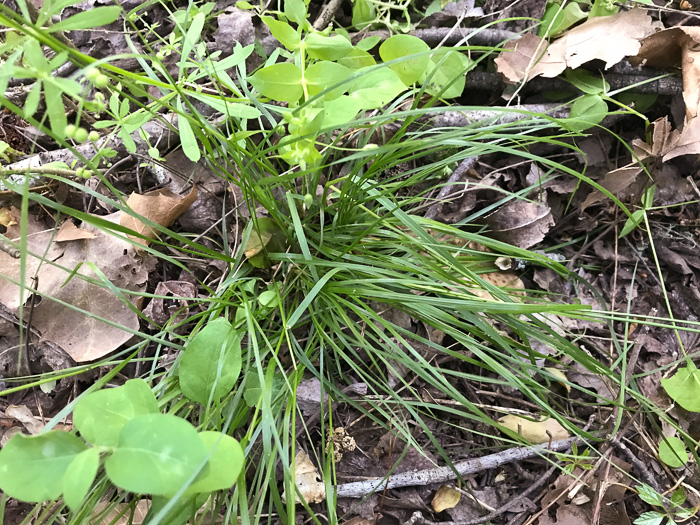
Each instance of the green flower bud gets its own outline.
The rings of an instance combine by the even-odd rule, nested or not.
[[[99,74],[99,75],[94,81],[94,85],[98,88],[102,88],[106,87],[109,83],[110,81],[109,77],[103,74]]]
[[[85,77],[91,81],[93,82],[99,77],[100,73],[98,69],[94,68],[89,68],[85,73]]]
[[[88,133],[86,129],[81,127],[82,128],[77,128],[74,134],[74,138],[76,142],[82,143],[86,141],[88,137]]]

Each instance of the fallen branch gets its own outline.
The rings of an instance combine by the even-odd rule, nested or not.
[[[437,483],[442,483],[455,479],[459,476],[465,476],[498,467],[505,464],[537,456],[541,456],[551,452],[559,452],[569,450],[574,442],[580,441],[582,438],[574,437],[563,440],[554,441],[549,444],[511,448],[498,453],[478,458],[471,459],[455,464],[454,469],[447,467],[441,467],[392,475],[388,478],[376,478],[363,481],[343,484],[337,487],[336,492],[338,498],[361,498],[369,494],[383,490],[409,486],[422,486]]]

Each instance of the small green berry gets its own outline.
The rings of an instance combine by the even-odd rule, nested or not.
[[[307,193],[304,197],[304,205],[307,209],[311,207],[313,203],[313,196],[309,193]]]
[[[88,137],[88,133],[86,129],[81,127],[77,128],[74,134],[74,138],[76,142],[82,143],[86,141]]]
[[[77,128],[76,126],[72,124],[68,124],[64,129],[64,133],[67,139],[68,138],[72,138],[76,135]]]
[[[109,77],[103,74],[99,74],[95,80],[94,79],[94,83],[95,87],[99,88],[103,88],[107,86],[108,85],[110,81]]]
[[[85,73],[86,78],[93,82],[99,77],[100,73],[98,69],[94,68],[89,68]]]
[[[164,57],[164,54],[160,51],[156,53],[156,57],[157,59],[162,61]]]
[[[88,134],[88,139],[92,142],[99,140],[100,136],[98,132],[93,130]]]
[[[76,175],[79,177],[87,179],[90,178],[90,174],[89,170],[84,167],[81,167],[76,170]]]
[[[103,103],[105,102],[105,98],[103,93],[99,92],[96,92],[94,97],[94,101],[99,104],[99,103]]]

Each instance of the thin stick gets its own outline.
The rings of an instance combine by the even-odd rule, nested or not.
[[[339,485],[337,489],[337,497],[360,498],[372,493],[382,490],[410,486],[422,486],[435,483],[441,483],[456,479],[458,474],[464,476],[490,469],[509,463],[552,452],[560,452],[569,449],[573,443],[582,438],[574,437],[563,440],[554,441],[550,444],[511,448],[492,455],[467,460],[454,465],[454,469],[447,467],[441,467],[392,475],[388,480],[384,477]]]

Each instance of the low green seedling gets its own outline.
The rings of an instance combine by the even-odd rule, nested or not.
[[[413,28],[410,15],[411,8],[415,10],[415,3],[413,0],[393,1],[388,2],[383,0],[352,0],[353,7],[351,24],[355,29],[360,30],[375,25],[385,26],[391,33],[405,33],[411,31]],[[447,5],[448,1],[442,0],[435,0],[431,6],[436,3]],[[431,13],[426,12],[426,16]]]
[[[52,133],[61,139],[65,138],[68,111],[64,107],[63,96],[71,98],[82,104],[83,86],[74,79],[55,76],[53,72],[69,60],[68,51],[61,51],[49,60],[45,56],[39,41],[31,36],[20,35],[11,31],[6,34],[4,45],[0,45],[0,55],[9,55],[3,62],[0,68],[0,92],[5,94],[9,79],[35,79],[24,103],[23,118],[30,119],[37,111],[43,94],[47,113]],[[58,23],[50,25],[44,29],[47,33],[88,29],[109,24],[115,21],[123,10],[118,6],[105,6],[78,13]],[[64,8],[76,4],[79,0],[54,0],[45,2],[35,23],[37,27],[46,26],[54,15],[59,15]],[[31,20],[25,3],[20,1],[18,5],[26,20]],[[16,24],[0,15],[0,24],[12,29]]]
[[[619,239],[627,235],[639,226],[643,221],[648,210],[652,207],[656,186],[655,184],[645,190],[641,199],[642,208],[633,212],[631,217],[628,218],[619,235]]]
[[[208,431],[199,432],[188,421],[170,414],[161,414],[153,391],[144,380],[134,379],[126,382],[123,386],[91,393],[78,402],[74,411],[74,425],[80,436],[63,431],[51,430],[34,436],[14,435],[0,452],[0,488],[7,495],[26,502],[40,502],[62,498],[71,510],[77,511],[90,490],[100,465],[104,465],[106,475],[116,487],[139,494],[148,494],[168,499],[184,489],[180,502],[194,501],[201,494],[229,488],[235,483],[243,465],[244,457],[240,443],[224,433]]]
[[[191,338],[181,359],[179,373],[180,386],[184,395],[192,400],[208,406],[215,402],[219,402],[222,397],[231,392],[240,374],[242,365],[241,344],[244,332],[234,328],[229,321],[223,318],[219,318],[210,322],[199,332]]]
[[[660,494],[651,487],[645,484],[642,484],[636,487],[640,498],[647,503],[658,509],[644,513],[632,522],[636,525],[676,525],[676,520],[685,521],[693,515],[693,511],[682,507],[686,500],[686,495],[683,487],[677,488],[669,499]]]

